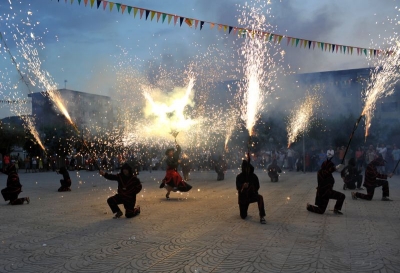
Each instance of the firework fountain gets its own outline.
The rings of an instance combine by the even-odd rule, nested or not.
[[[240,52],[244,59],[243,66],[244,79],[239,86],[239,100],[241,103],[241,117],[249,134],[248,149],[248,159],[250,160],[249,147],[251,144],[251,138],[254,133],[253,129],[257,120],[264,109],[266,96],[270,92],[274,89],[272,82],[276,78],[277,70],[276,65],[270,50],[274,45],[270,45],[265,35],[267,28],[271,27],[266,20],[266,16],[261,13],[266,9],[269,14],[270,10],[266,8],[265,4],[260,4],[257,0],[257,7],[246,4],[243,8],[242,17],[239,21],[239,23],[254,31],[246,34],[246,38]]]

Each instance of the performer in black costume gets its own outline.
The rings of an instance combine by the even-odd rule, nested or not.
[[[22,191],[22,186],[20,183],[19,175],[16,171],[15,165],[16,164],[12,163],[5,169],[4,173],[8,175],[7,180],[7,187],[1,190],[1,193],[5,201],[9,201],[10,206],[11,205],[20,205],[24,203],[25,202],[30,203],[30,198],[28,197],[18,198],[18,196]]]
[[[57,173],[63,175],[63,179],[60,180],[61,186],[58,190],[58,192],[72,191],[71,190],[71,181],[68,170],[67,171],[66,167],[61,167],[59,171],[57,171]]]
[[[350,189],[355,190],[353,189],[364,190],[361,186],[363,178],[364,177],[360,174],[361,172],[356,166],[356,162],[354,158],[351,158],[349,161],[347,166],[342,170],[341,175],[342,178],[344,182],[343,189],[343,190]]]
[[[259,180],[257,176],[254,172],[254,167],[246,160],[242,160],[242,171],[236,178],[236,186],[238,193],[238,202],[240,211],[240,215],[242,219],[246,219],[249,204],[257,202],[259,211],[260,221],[261,224],[266,224],[265,216],[266,216],[264,205],[263,196],[257,193],[260,187]]]
[[[340,215],[344,214],[341,211],[345,198],[345,194],[332,190],[335,182],[332,172],[339,171],[343,170],[343,165],[339,164],[336,168],[330,158],[323,162],[320,169],[317,174],[318,184],[315,202],[315,206],[308,203],[306,207],[308,211],[320,214],[324,213],[328,205],[330,199],[334,199],[337,200],[334,209],[334,213]]]
[[[275,158],[270,165],[268,167],[268,175],[271,179],[271,182],[278,182],[279,180],[279,175],[280,174],[277,174],[282,172],[281,168],[277,165],[277,161]]]
[[[224,175],[227,169],[227,164],[225,160],[222,155],[219,155],[218,159],[215,164],[215,170],[217,173],[217,181],[225,180],[224,179]]]
[[[114,218],[120,218],[123,214],[118,205],[123,203],[125,210],[125,214],[126,218],[131,218],[139,214],[140,214],[140,206],[135,207],[136,199],[136,195],[142,190],[142,185],[140,181],[137,177],[133,172],[132,167],[125,163],[121,168],[121,172],[116,175],[107,173],[102,170],[99,171],[100,175],[109,180],[113,180],[118,181],[118,193],[115,195],[107,199],[107,202],[112,211],[115,215]]]

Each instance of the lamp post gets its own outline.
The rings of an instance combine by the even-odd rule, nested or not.
[[[269,139],[270,147],[270,162],[272,162],[272,145],[274,140],[271,136]]]

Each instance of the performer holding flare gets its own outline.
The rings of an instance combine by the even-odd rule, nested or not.
[[[57,174],[59,174],[63,175],[63,179],[60,180],[61,186],[58,190],[58,192],[72,191],[71,190],[71,180],[69,174],[65,166],[61,167],[59,171],[57,171]]]
[[[165,188],[167,191],[166,197],[169,201],[170,191],[176,192],[177,191],[184,192],[188,192],[192,187],[183,180],[177,169],[181,161],[179,158],[181,151],[181,147],[177,143],[175,138],[176,149],[170,148],[166,150],[165,155],[167,156],[166,161],[167,166],[166,175],[161,184],[160,183],[160,188]]]
[[[120,218],[123,214],[118,205],[123,203],[125,210],[125,214],[126,218],[131,218],[137,216],[140,212],[140,206],[135,207],[136,199],[136,195],[142,190],[142,185],[140,181],[137,177],[137,174],[133,172],[132,168],[126,163],[121,167],[121,172],[116,175],[107,173],[102,170],[98,171],[100,175],[109,180],[118,181],[118,193],[115,195],[108,198],[107,202],[113,213],[115,214],[114,219]]]
[[[7,187],[1,190],[1,194],[2,194],[5,201],[9,201],[10,206],[11,205],[20,205],[24,203],[25,202],[30,203],[30,198],[28,197],[18,198],[18,196],[22,191],[22,186],[20,183],[19,175],[16,171],[15,165],[16,164],[12,163],[6,168],[7,169],[3,172],[8,175],[7,180]]]

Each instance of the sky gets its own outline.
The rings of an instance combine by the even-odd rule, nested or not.
[[[185,74],[189,68],[194,66],[198,77],[211,77],[209,71],[219,71],[218,75],[213,74],[218,81],[239,78],[241,69],[238,53],[243,40],[232,34],[228,35],[216,27],[211,30],[208,24],[201,30],[188,27],[185,23],[175,25],[142,19],[134,18],[132,14],[117,12],[116,7],[111,11],[96,7],[84,6],[84,0],[79,6],[78,1],[35,0],[31,1],[1,0],[0,5],[0,29],[9,49],[24,74],[30,74],[21,52],[21,46],[17,45],[22,32],[34,34],[35,42],[28,38],[27,42],[37,49],[41,69],[47,72],[46,77],[58,88],[65,88],[103,95],[112,96],[120,85],[121,77],[116,77],[117,73],[127,68],[136,70],[151,83],[163,75],[172,79]],[[270,4],[265,1],[246,1],[251,5],[256,7],[265,6],[258,11],[265,14],[270,25],[267,29],[275,33],[304,39],[365,48],[385,48],[385,38],[393,36],[400,20],[398,16],[400,0],[375,1],[371,0],[338,0],[334,1],[308,0],[303,1],[277,0],[269,0]],[[240,26],[237,19],[242,18],[244,1],[240,0],[176,0],[172,1],[146,0],[119,0],[122,4],[233,26]],[[281,65],[290,73],[305,73],[366,67],[374,65],[372,61],[364,57],[323,52],[287,46],[284,39],[281,45],[272,49],[280,52],[285,51],[284,60]],[[0,98],[25,98],[29,92],[20,79],[10,57],[2,44],[0,68]],[[9,106],[2,104],[0,108],[0,118],[10,115]],[[31,87],[31,92],[43,90],[41,83]]]

